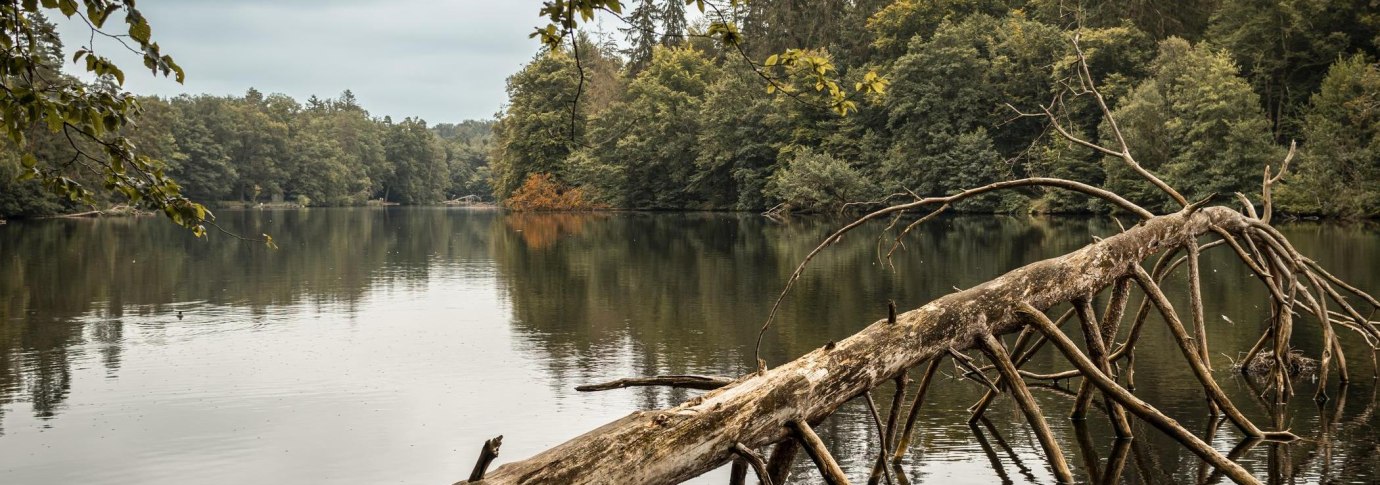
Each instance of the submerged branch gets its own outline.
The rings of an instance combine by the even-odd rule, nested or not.
[[[646,387],[659,386],[709,390],[720,388],[733,382],[731,378],[716,376],[688,375],[667,375],[638,378],[627,378],[596,384],[577,386],[576,390],[582,392],[589,392],[610,390],[631,387]]]

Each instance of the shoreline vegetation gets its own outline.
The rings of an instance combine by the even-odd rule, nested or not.
[[[1380,113],[1368,107],[1380,102],[1380,26],[1352,2],[1187,1],[1172,11],[1139,10],[1101,1],[1080,10],[1049,2],[901,2],[821,2],[817,8],[835,15],[817,16],[793,10],[786,2],[762,2],[722,14],[742,30],[742,44],[727,49],[700,27],[684,25],[657,2],[637,2],[619,44],[595,35],[573,35],[567,45],[541,53],[508,80],[508,101],[494,126],[491,184],[499,201],[512,196],[532,174],[547,174],[557,191],[579,189],[589,202],[627,209],[729,209],[761,211],[784,203],[795,211],[830,212],[865,201],[949,195],[1001,181],[1035,177],[1061,178],[1106,188],[1151,211],[1169,209],[1174,202],[1141,179],[1116,156],[1089,147],[1120,145],[1107,119],[1114,114],[1138,163],[1193,200],[1230,201],[1237,192],[1259,201],[1262,171],[1282,160],[1294,141],[1299,148],[1297,160],[1272,195],[1277,210],[1308,216],[1370,219],[1380,215]],[[1108,213],[1112,207],[1081,195],[1039,187],[965,200],[953,209],[971,212]],[[889,82],[885,92],[856,96],[854,112],[840,118],[813,75],[824,70],[851,86],[877,71]],[[1078,83],[1074,38],[1084,45],[1091,76],[1102,80],[1109,110],[1104,113]],[[777,53],[806,53],[823,61],[810,65],[783,65]],[[1057,112],[1069,138],[1053,131],[1044,112]]]
[[[138,122],[122,127],[119,134],[159,163],[192,201],[240,200],[249,205],[358,206],[377,200],[400,205],[456,204],[469,195],[517,210],[719,210],[829,213],[880,207],[893,197],[945,195],[1003,180],[1050,176],[1105,187],[1150,210],[1166,209],[1173,202],[1136,178],[1117,158],[1054,134],[1041,110],[1062,112],[1068,134],[1093,144],[1116,144],[1106,116],[1114,113],[1139,164],[1197,201],[1214,195],[1220,203],[1239,193],[1258,201],[1261,173],[1297,141],[1299,158],[1273,194],[1275,210],[1304,217],[1365,220],[1380,217],[1380,109],[1380,24],[1356,2],[1190,1],[1169,12],[1131,10],[1109,3],[1076,11],[1048,2],[830,1],[815,8],[838,15],[805,14],[786,2],[764,2],[722,13],[742,29],[742,43],[731,50],[662,2],[639,1],[620,44],[603,35],[576,33],[567,46],[543,50],[507,79],[507,99],[495,119],[433,124],[421,119],[372,116],[352,93],[302,100],[252,89],[235,96],[138,97]],[[59,167],[75,153],[61,135],[34,129],[25,157],[8,141],[0,151],[0,219],[87,212],[119,202],[112,193],[88,206],[60,198],[34,180],[18,180],[27,162]],[[1110,205],[1058,190],[1029,188],[965,200],[953,210],[978,213],[1100,214],[1112,212]],[[809,74],[817,67],[852,85],[874,71],[886,79],[886,89],[857,96],[847,116],[837,116]],[[1076,80],[1071,40],[1081,38],[1093,76],[1103,80],[1110,112],[1097,110],[1083,91],[1055,96]],[[106,181],[76,170],[61,180],[85,187],[101,187]],[[774,54],[786,52],[822,65],[783,65]],[[55,54],[46,68],[60,70],[65,60]]]
[[[495,211],[517,214],[546,215],[584,214],[595,215],[623,213],[660,214],[756,214],[780,223],[788,222],[793,218],[841,217],[850,218],[857,215],[851,212],[833,212],[763,211],[732,209],[633,209],[606,207],[518,209],[487,201],[471,201],[459,199],[435,203],[405,205],[387,202],[371,201],[365,204],[344,206],[306,206],[289,202],[263,202],[251,204],[239,201],[223,201],[207,203],[208,208],[220,211],[276,211],[321,209],[398,208],[438,208]],[[102,209],[40,216],[0,218],[0,224],[12,221],[149,217],[159,215],[155,212],[133,208],[126,205],[117,205]],[[1009,212],[954,211],[941,217],[990,216],[1031,217],[1038,218],[1053,217],[1100,216],[1113,217],[1118,215],[1104,212]],[[1291,214],[1279,212],[1275,214],[1277,220],[1284,223],[1295,222],[1380,225],[1380,218],[1364,218]]]

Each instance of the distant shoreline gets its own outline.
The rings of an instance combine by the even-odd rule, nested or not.
[[[421,208],[447,208],[533,214],[561,214],[582,213],[599,214],[622,213],[677,214],[700,213],[722,213],[761,214],[762,211],[722,209],[634,209],[606,208],[571,210],[539,210],[515,211],[491,202],[456,202],[452,200],[427,204],[406,205],[397,203],[379,203],[375,201],[361,205],[317,206],[306,206],[292,202],[267,202],[255,203],[232,201],[219,201],[208,205],[216,211],[283,210],[398,207]],[[18,221],[31,220],[117,218],[155,216],[159,213],[129,207],[125,205],[117,205],[104,209],[96,209],[80,212],[39,216],[10,216],[8,220]],[[1331,216],[1281,214],[1281,219],[1286,222],[1306,222],[1371,223],[1380,222],[1380,217],[1350,218]],[[1113,214],[1102,212],[1043,212],[1039,213],[987,212],[956,212],[951,215],[998,215],[1044,217],[1108,216]],[[830,217],[836,215],[816,212],[800,212],[791,215],[802,217]],[[0,226],[7,223],[7,218],[0,216]]]

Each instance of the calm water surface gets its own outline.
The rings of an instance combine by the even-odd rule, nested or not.
[[[466,476],[483,439],[505,435],[500,463],[532,454],[635,410],[675,404],[695,392],[644,389],[577,394],[573,386],[622,376],[674,373],[736,375],[751,367],[754,334],[789,271],[838,221],[802,220],[778,224],[750,214],[526,214],[419,208],[226,212],[223,223],[242,234],[271,233],[282,247],[277,252],[220,236],[198,241],[156,218],[14,222],[0,227],[0,483],[449,483]],[[1058,255],[1118,231],[1111,219],[991,217],[943,219],[917,230],[892,272],[876,262],[876,232],[852,236],[816,260],[764,343],[764,358],[777,364],[856,331],[883,315],[888,298],[907,309],[1032,261]],[[1214,370],[1243,411],[1263,426],[1278,421],[1306,439],[1289,445],[1262,444],[1237,450],[1242,463],[1263,479],[1283,483],[1374,483],[1380,480],[1380,425],[1369,349],[1347,345],[1354,383],[1322,407],[1308,399],[1316,383],[1300,381],[1296,400],[1277,416],[1228,367],[1258,337],[1266,310],[1260,284],[1220,249],[1204,263]],[[1053,475],[1017,409],[1000,399],[983,425],[968,427],[965,410],[983,391],[945,366],[933,389],[905,470],[911,480],[932,483],[1050,483]],[[1101,414],[1078,426],[1063,418],[1071,406],[1068,383],[1035,391],[1081,481],[1095,482],[1110,462],[1125,456],[1120,482],[1187,483],[1213,478],[1195,457],[1142,422],[1129,445],[1117,446]],[[1226,452],[1238,446],[1240,435],[1229,424],[1209,429],[1201,394],[1169,337],[1154,323],[1137,354],[1136,391]],[[1363,288],[1380,291],[1380,230],[1372,225],[1293,224],[1283,228],[1302,250]],[[878,440],[862,405],[854,401],[819,428],[854,478],[864,480]],[[1302,323],[1295,342],[1316,355],[1316,325]],[[1030,368],[1051,371],[1067,369],[1057,356],[1041,354]],[[794,481],[813,484],[817,476],[801,458]],[[701,483],[726,483],[723,468],[697,480]],[[885,414],[889,387],[875,396]],[[1182,303],[1182,284],[1169,292]]]

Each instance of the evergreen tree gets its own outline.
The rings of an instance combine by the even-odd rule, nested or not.
[[[687,22],[685,8],[685,2],[681,0],[666,0],[660,14],[663,26],[663,34],[661,40],[662,45],[670,47],[677,46],[685,42],[685,36],[687,32]]]
[[[699,189],[711,207],[744,210],[762,210],[768,207],[765,185],[775,168],[778,150],[787,143],[789,128],[776,106],[779,101],[760,90],[760,79],[746,67],[729,64],[707,89],[699,118],[709,122],[703,123],[697,142],[696,172],[692,177],[692,184]]]
[[[1303,213],[1350,217],[1374,217],[1380,214],[1380,109],[1380,67],[1359,54],[1337,62],[1329,69],[1319,92],[1313,96],[1305,116],[1304,135],[1306,140],[1295,172],[1285,177],[1286,185],[1280,191],[1279,202],[1290,210]]]
[[[1190,200],[1198,200],[1209,195],[1257,191],[1264,164],[1277,162],[1283,154],[1271,141],[1269,123],[1260,107],[1259,98],[1241,76],[1227,53],[1215,50],[1203,43],[1193,46],[1183,39],[1171,38],[1160,43],[1159,53],[1152,65],[1150,77],[1137,86],[1114,112],[1131,151],[1142,166],[1158,174]],[[1170,210],[1174,205],[1160,192],[1129,171],[1119,159],[1106,161],[1109,188],[1152,210]],[[1104,146],[1115,146],[1115,139],[1104,122],[1101,136]]]
[[[1005,163],[1023,152],[1042,130],[1038,123],[1006,124],[1011,115],[1005,104],[1035,106],[1047,103],[1047,93],[1053,88],[1049,68],[1063,53],[1066,45],[1058,30],[1015,14],[1001,19],[978,14],[957,23],[943,22],[929,40],[916,35],[906,55],[898,59],[892,71],[892,87],[886,102],[888,124],[896,139],[888,159],[882,164],[880,178],[893,189],[909,189],[923,195],[942,195],[1012,177],[1018,168]],[[990,197],[968,203],[963,208],[970,210],[993,210],[1010,204]]]
[[[628,60],[628,70],[630,75],[634,75],[646,67],[651,61],[654,47],[658,44],[657,26],[663,12],[655,5],[654,0],[639,0],[637,6],[627,18],[627,26],[619,29],[625,36],[628,47],[623,53]]]
[[[1272,121],[1275,141],[1281,143],[1300,136],[1303,129],[1301,114],[1312,93],[1316,93],[1329,65],[1337,59],[1359,51],[1373,55],[1380,54],[1373,42],[1380,33],[1380,20],[1373,1],[1275,0],[1224,0],[1211,18],[1207,39],[1215,46],[1225,49],[1241,67],[1251,86],[1262,100],[1265,111]]]

